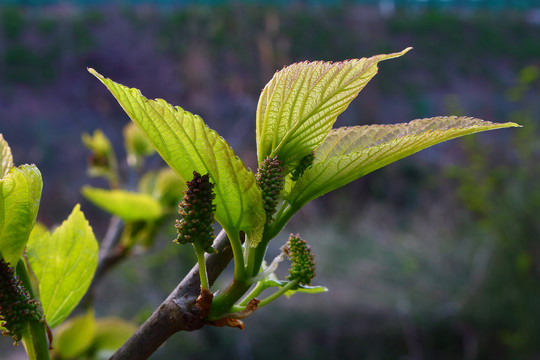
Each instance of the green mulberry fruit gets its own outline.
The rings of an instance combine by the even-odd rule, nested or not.
[[[173,241],[181,244],[192,243],[198,243],[206,252],[211,253],[216,251],[211,247],[215,237],[213,226],[216,207],[213,203],[215,196],[213,189],[214,184],[210,183],[208,174],[202,176],[198,173],[194,171],[194,176],[192,180],[187,182],[187,190],[184,191],[184,196],[183,200],[179,205],[179,212],[183,219],[176,220],[176,225],[178,237]]]
[[[267,223],[272,222],[272,217],[275,212],[278,201],[279,195],[284,185],[284,170],[282,166],[282,162],[275,157],[271,158],[267,157],[260,165],[259,169],[256,175],[257,184],[262,193],[263,199],[263,205],[266,215]]]
[[[22,333],[24,325],[29,321],[43,321],[43,317],[39,307],[39,302],[31,298],[27,289],[25,289],[19,277],[15,275],[14,269],[9,266],[1,257],[0,259],[0,326],[4,328],[2,331],[2,336],[11,336],[14,341],[15,347],[22,338]]]
[[[295,236],[291,234],[287,243],[282,249],[284,253],[288,256],[291,262],[291,266],[289,272],[288,280],[292,281],[296,280],[300,285],[311,285],[311,281],[315,275],[315,265],[314,256],[311,252],[311,248],[307,245],[306,241],[301,239],[298,234]]]
[[[298,165],[293,171],[291,174],[292,175],[292,179],[293,181],[297,181],[303,174],[313,163],[314,159],[314,151],[313,151],[301,159]]]

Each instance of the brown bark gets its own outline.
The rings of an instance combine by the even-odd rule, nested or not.
[[[198,330],[204,325],[199,311],[195,305],[201,291],[198,267],[196,264],[180,283],[146,321],[111,358],[111,360],[141,360],[146,359],[154,353],[160,345],[164,343],[170,336],[179,331],[189,331]],[[232,258],[232,251],[227,236],[218,236],[214,244],[217,253],[206,255],[206,263],[208,280],[211,285],[225,268]]]

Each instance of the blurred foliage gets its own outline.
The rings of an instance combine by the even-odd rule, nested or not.
[[[479,353],[488,358],[530,358],[539,354],[540,346],[536,338],[540,331],[540,310],[537,305],[540,301],[540,188],[537,183],[540,178],[540,151],[539,132],[540,103],[527,100],[531,97],[537,97],[540,90],[540,70],[533,66],[522,69],[515,87],[508,90],[507,96],[517,109],[508,117],[524,126],[508,143],[499,141],[495,144],[480,143],[470,138],[462,142],[469,163],[452,170],[451,174],[459,183],[458,193],[474,217],[469,227],[475,226],[493,245],[485,280],[464,311],[464,317],[470,319],[480,334]]]

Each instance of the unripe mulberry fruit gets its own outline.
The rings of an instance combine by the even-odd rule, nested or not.
[[[282,166],[282,162],[276,157],[272,158],[267,157],[260,165],[256,176],[257,184],[262,193],[263,201],[263,205],[266,215],[267,223],[271,223],[273,214],[275,213],[280,193],[284,185],[284,175],[283,177],[284,170]]]
[[[9,266],[1,257],[0,259],[0,326],[6,329],[2,331],[2,335],[7,336],[11,336],[15,346],[22,338],[23,328],[28,321],[42,321],[43,317],[39,307],[39,303],[35,299],[31,298],[27,289],[25,289],[19,277],[14,274],[14,269]]]
[[[293,181],[297,181],[304,173],[313,163],[314,159],[314,150],[310,153],[302,158],[297,166],[293,171],[291,174],[292,178]]]
[[[184,196],[183,200],[179,205],[179,214],[183,217],[179,220],[176,220],[176,225],[178,236],[174,241],[181,244],[192,243],[198,243],[206,252],[211,253],[216,251],[211,247],[215,237],[213,226],[216,207],[213,203],[215,196],[213,189],[214,185],[209,180],[208,174],[202,176],[198,173],[194,171],[194,178],[190,181],[186,182],[187,188],[184,192]]]
[[[291,234],[287,243],[283,246],[282,251],[287,255],[291,262],[291,266],[289,272],[288,280],[292,281],[296,280],[300,285],[311,285],[311,281],[315,275],[315,265],[314,256],[311,252],[311,248],[307,245],[306,241],[301,239],[298,234],[295,236]]]

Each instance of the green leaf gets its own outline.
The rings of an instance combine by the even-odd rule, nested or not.
[[[23,165],[19,167],[12,167],[9,171],[0,181],[0,253],[14,268],[22,254],[30,233],[34,225],[39,206],[42,188],[42,181],[41,174],[35,165]]]
[[[107,317],[105,318],[97,319],[97,329],[94,340],[93,347],[97,350],[115,350],[122,346],[137,329],[137,325],[117,317]]]
[[[519,127],[514,123],[494,123],[474,118],[473,117],[439,117],[416,120],[406,124],[361,126],[339,128],[331,131],[321,146],[316,150],[314,163],[293,186],[287,200],[297,210],[311,200],[342,186],[366,174],[419,151],[439,143],[462,136],[488,130],[512,127]]]
[[[141,220],[147,221],[154,220],[162,215],[162,209],[159,202],[149,195],[141,193],[132,192],[116,189],[110,190],[86,186],[82,188],[82,193],[84,197],[103,210],[119,217],[127,222],[131,222]]]
[[[172,170],[168,166],[157,171],[149,171],[144,174],[139,182],[138,187],[139,191],[150,195],[155,199],[159,200],[162,205],[166,207],[177,207],[179,202],[183,199],[183,191],[187,188],[186,183]]]
[[[243,230],[247,235],[252,245],[257,244],[261,239],[265,221],[265,215],[262,205],[262,195],[256,184],[255,176],[234,153],[226,141],[214,131],[208,128],[201,118],[186,111],[179,107],[174,107],[161,99],[153,100],[146,99],[137,89],[126,87],[102,76],[93,69],[89,69],[111,92],[129,116],[144,132],[157,151],[170,167],[178,173],[184,182],[192,179],[194,170],[203,175],[208,173],[215,186],[216,200],[216,219],[229,234]]]
[[[293,295],[298,292],[303,293],[315,294],[316,293],[327,292],[328,288],[321,286],[316,286],[298,285],[297,289],[289,290],[284,294],[288,297]],[[265,279],[263,284],[265,288],[274,287],[283,287],[289,283],[288,281],[283,281],[272,279]]]
[[[91,228],[77,204],[68,218],[51,234],[42,230],[31,233],[27,246],[26,254],[39,283],[40,299],[48,325],[52,328],[59,324],[70,314],[87,290],[90,284],[97,266],[98,254],[98,245]]]
[[[13,159],[10,147],[3,137],[3,136],[0,132],[0,179],[1,179],[6,176],[9,171],[13,166]]]
[[[320,145],[332,127],[338,115],[343,112],[378,70],[377,64],[381,61],[401,56],[411,49],[408,48],[398,53],[379,55],[368,58],[356,59],[335,63],[318,61],[297,63],[286,67],[275,74],[271,81],[266,85],[260,96],[256,117],[256,131],[258,158],[259,164],[268,156],[272,157],[276,156],[287,165],[294,167],[298,161]]]
[[[69,359],[82,358],[82,355],[89,350],[90,346],[93,344],[96,332],[98,328],[95,320],[93,311],[90,311],[83,315],[75,316],[57,328],[54,339],[53,346],[56,352],[58,352],[62,358]]]
[[[106,157],[113,153],[114,151],[111,143],[107,136],[100,129],[96,129],[92,135],[87,133],[83,133],[81,138],[83,143],[86,147],[97,155]]]
[[[155,151],[152,145],[138,127],[131,122],[123,128],[123,132],[125,144],[126,152],[133,155],[138,156],[147,156],[152,155]]]
[[[117,161],[113,146],[108,138],[100,129],[96,129],[92,135],[85,133],[82,134],[82,142],[92,153],[88,160],[88,174],[93,177],[106,177],[111,183],[116,184],[118,179]]]

